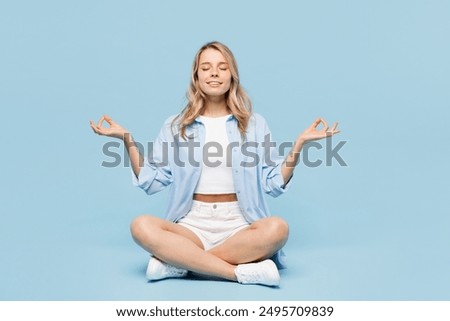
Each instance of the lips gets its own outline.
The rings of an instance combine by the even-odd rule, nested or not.
[[[218,81],[209,81],[211,82],[207,82],[207,84],[213,87],[216,87],[221,85],[222,83]]]

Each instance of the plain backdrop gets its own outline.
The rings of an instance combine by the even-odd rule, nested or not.
[[[450,113],[450,2],[442,0],[346,1],[224,1],[49,1],[17,0],[0,3],[0,105],[1,109],[0,300],[450,300],[450,275],[449,159],[448,124]],[[93,134],[88,123],[106,113],[133,133],[137,141],[152,142],[165,118],[183,109],[194,55],[201,45],[214,39],[226,43],[234,53],[240,66],[241,82],[254,102],[254,109],[268,120],[276,142],[290,142],[317,117],[340,122],[341,133],[333,138],[333,146],[344,140],[345,144],[339,151],[347,166],[335,162],[314,168],[298,164],[289,193],[275,199],[268,197],[272,212],[285,218],[290,224],[290,239],[285,248],[289,267],[283,271],[280,289],[193,278],[147,283],[144,273],[148,257],[130,238],[129,225],[134,216],[147,212],[161,217],[166,207],[167,190],[150,197],[131,185],[131,173],[123,161],[115,168],[103,167],[102,162],[112,160],[102,152],[105,144],[114,140]],[[325,148],[310,153],[311,160],[325,159]]]

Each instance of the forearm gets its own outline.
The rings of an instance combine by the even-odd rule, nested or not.
[[[123,138],[123,141],[126,149],[129,156],[131,165],[134,173],[137,177],[139,176],[140,170],[143,165],[144,159],[140,152],[138,147],[133,139],[132,135],[130,133],[126,133]]]
[[[281,168],[281,173],[285,184],[287,183],[293,174],[294,169],[295,167],[298,163],[300,152],[304,144],[304,141],[300,139],[297,139],[294,144],[291,150],[284,161]]]

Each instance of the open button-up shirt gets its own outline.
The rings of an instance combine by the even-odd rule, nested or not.
[[[203,149],[205,137],[205,128],[199,116],[186,130],[187,141],[179,136],[177,127],[171,124],[175,116],[171,116],[165,122],[161,129],[152,149],[144,159],[144,164],[141,169],[138,177],[132,172],[133,183],[150,195],[160,191],[170,185],[169,203],[166,212],[166,219],[171,221],[176,222],[190,211],[192,204],[194,192],[199,179],[203,162]],[[245,219],[250,223],[262,218],[270,216],[270,211],[263,195],[267,194],[276,197],[285,192],[290,185],[290,179],[285,185],[281,172],[281,167],[285,157],[280,157],[275,143],[271,141],[271,134],[268,126],[264,118],[255,112],[250,118],[244,139],[240,135],[236,118],[231,114],[226,121],[226,127],[229,143],[229,150],[232,154],[231,159],[234,184],[238,202]],[[284,255],[280,250],[273,258],[279,267],[284,267]]]

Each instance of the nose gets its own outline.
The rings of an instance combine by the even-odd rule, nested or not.
[[[215,68],[211,68],[211,77],[217,77],[218,75],[218,70]]]

